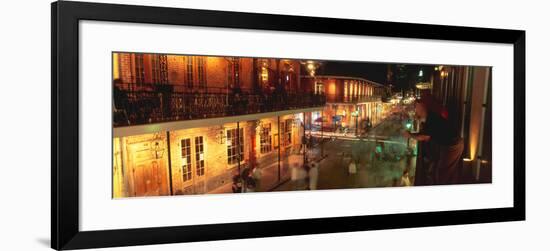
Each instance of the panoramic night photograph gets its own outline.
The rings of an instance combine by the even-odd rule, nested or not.
[[[312,59],[298,59],[118,52],[112,52],[112,120],[113,130],[112,149],[112,198],[286,191],[422,186],[478,184],[492,182],[492,143],[491,66],[339,61]]]

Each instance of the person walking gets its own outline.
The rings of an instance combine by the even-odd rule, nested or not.
[[[243,184],[240,174],[237,172],[233,175],[232,180],[232,189],[233,193],[240,193],[242,192]]]
[[[260,191],[261,187],[261,183],[262,171],[258,166],[255,166],[252,171],[252,172],[251,176],[254,181],[255,185],[255,191]]]
[[[315,161],[311,161],[309,164],[308,176],[309,178],[309,190],[315,190],[317,189],[318,177],[318,163]]]
[[[357,170],[357,166],[355,160],[352,159],[349,164],[348,167],[348,175],[351,175],[356,174]]]

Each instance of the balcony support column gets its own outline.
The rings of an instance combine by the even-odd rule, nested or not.
[[[281,144],[280,139],[281,135],[280,126],[280,116],[277,116],[277,131],[278,151],[278,180],[280,183],[281,179]]]
[[[237,151],[238,157],[237,166],[239,175],[241,175],[241,157],[242,159],[240,148],[241,144],[240,139],[240,123],[238,122],[236,123],[237,127],[236,133],[237,147]]]
[[[324,139],[323,135],[324,123],[323,125],[324,121],[324,107],[322,111],[321,109],[321,143],[320,141],[321,149],[321,160],[324,156]]]
[[[301,143],[302,143],[303,149],[303,166],[305,166],[307,161],[307,150],[306,125],[305,120],[306,122],[306,114],[304,111],[303,115],[303,119],[302,123],[303,127],[303,134],[302,139],[303,139]]]
[[[171,152],[170,135],[170,131],[166,131],[167,145],[168,163],[169,184],[170,195],[173,195],[173,188],[172,173]]]

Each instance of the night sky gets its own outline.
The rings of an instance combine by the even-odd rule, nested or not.
[[[324,61],[318,72],[319,75],[331,75],[357,77],[369,80],[382,84],[388,84],[386,79],[389,65],[393,76],[392,83],[396,89],[402,89],[406,90],[412,88],[416,82],[423,81],[427,81],[433,72],[434,65],[406,64],[394,64],[380,63],[358,62],[336,61]],[[418,75],[421,68],[423,72],[423,78]]]
[[[358,77],[373,81],[381,84],[385,84],[386,82],[387,64],[375,63],[352,62],[338,61],[325,61],[319,73],[323,75],[327,75],[348,76]]]

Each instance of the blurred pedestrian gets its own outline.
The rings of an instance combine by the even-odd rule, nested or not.
[[[241,177],[243,184],[242,183],[243,192],[247,193],[250,192],[255,192],[256,186],[256,182],[252,175],[252,171],[254,170],[248,166],[247,166],[242,170],[241,175]]]
[[[405,170],[403,173],[402,177],[401,178],[401,186],[411,186],[411,183],[409,174],[408,170]]]
[[[258,166],[255,166],[252,171],[251,176],[253,178],[255,185],[255,191],[260,191],[261,187],[261,183],[262,171]]]
[[[348,166],[348,174],[350,174],[351,175],[356,173],[357,171],[357,166],[354,160],[352,160]]]
[[[309,167],[310,167],[308,172],[309,182],[309,189],[311,190],[315,190],[317,189],[318,175],[318,163],[315,161],[313,161],[309,163]]]
[[[232,180],[232,189],[233,193],[241,193],[242,191],[242,180],[240,175],[237,171],[236,174],[233,175]]]
[[[255,179],[251,176],[253,175],[249,175],[244,178],[246,186],[245,187],[245,193],[256,192],[256,188],[257,188]]]

